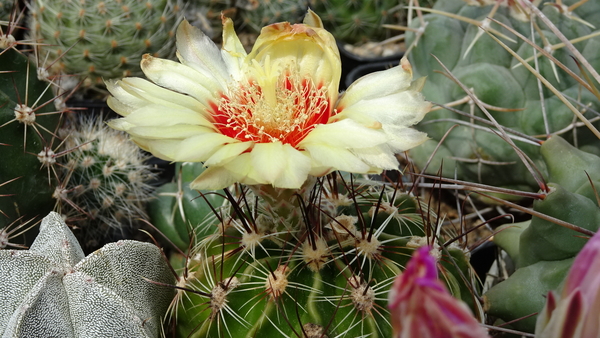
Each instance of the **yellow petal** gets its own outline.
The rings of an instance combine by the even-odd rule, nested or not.
[[[243,63],[247,54],[234,29],[232,20],[226,17],[223,21],[223,35],[222,56],[224,61],[227,66],[229,73],[236,82],[242,80],[243,72]]]
[[[127,116],[132,111],[140,107],[146,106],[151,103],[136,95],[133,95],[121,87],[122,81],[120,80],[106,80],[105,83],[108,90],[113,96],[108,98],[107,103],[109,107],[119,114],[123,116]]]
[[[273,143],[264,143],[256,144],[251,153],[252,165],[261,179],[279,188],[291,188],[295,189],[299,188],[306,179],[310,170],[310,159],[288,144],[283,144],[279,142]]]
[[[321,125],[316,126],[298,145],[299,148],[303,148],[309,144],[327,144],[330,146],[345,148],[357,148],[372,147],[384,143],[388,140],[385,134],[381,131],[368,128],[350,119],[346,119],[341,121],[329,124]]]
[[[232,175],[226,170],[219,167],[215,167],[213,168],[208,168],[190,184],[190,189],[201,190],[216,190],[225,188],[233,184],[237,181],[236,177]]]
[[[411,86],[412,80],[412,69],[407,59],[403,58],[400,65],[389,69],[368,74],[360,78],[353,83],[340,98],[338,105],[338,109],[343,110],[362,100],[384,97],[398,92],[406,90]]]
[[[137,109],[139,107],[135,107],[127,105],[120,101],[115,97],[111,96],[107,98],[107,104],[112,110],[116,112],[120,115],[122,116],[126,116]]]
[[[323,23],[321,19],[315,12],[310,9],[308,9],[307,13],[304,18],[303,23],[306,25],[317,28],[322,28],[323,30],[324,26]]]
[[[268,182],[262,179],[258,174],[255,169],[251,164],[252,162],[250,153],[246,152],[236,157],[230,161],[224,164],[221,168],[229,172],[229,174],[236,178],[236,182],[250,185],[257,184],[267,184]]]
[[[341,115],[350,118],[361,118],[355,116],[365,115],[383,124],[391,124],[401,126],[411,126],[422,120],[426,113],[430,110],[431,104],[423,100],[422,94],[415,91],[403,91],[386,96],[362,100],[344,109]]]
[[[334,168],[330,167],[325,167],[314,164],[313,164],[310,170],[309,175],[316,177],[320,177],[328,174],[335,170]]]
[[[141,138],[132,137],[132,140],[141,147],[141,148],[150,152],[155,156],[164,160],[171,161],[175,161],[176,150],[180,147],[182,140],[153,140]]]
[[[207,76],[189,67],[177,62],[153,57],[146,53],[141,62],[141,68],[145,75],[152,81],[158,85],[192,97],[198,101],[206,108],[209,102],[213,102],[217,100],[215,94],[224,90],[220,83],[211,76]]]
[[[206,107],[193,98],[158,86],[145,79],[137,78],[125,78],[118,83],[122,89],[128,93],[140,99],[144,100],[146,104],[152,103],[159,104],[163,106],[175,109],[182,107],[192,110],[202,112]]]
[[[311,161],[309,157],[305,155],[305,152],[298,151],[288,144],[285,144],[283,148],[284,152],[285,152],[286,164],[281,175],[275,180],[271,184],[275,187],[290,189],[299,189],[307,179],[311,168]]]
[[[324,144],[307,144],[305,147],[315,162],[322,167],[330,167],[336,170],[346,171],[354,173],[365,173],[369,171],[370,167],[349,151],[338,147],[334,147]]]
[[[225,144],[235,142],[237,141],[218,133],[210,132],[189,137],[183,140],[176,152],[174,159],[176,161],[202,162],[207,160],[210,156],[220,149]]]
[[[253,146],[254,142],[239,142],[233,143],[226,144],[208,158],[204,163],[207,166],[217,166],[222,165],[228,161],[241,154]]]
[[[107,124],[112,128],[122,131],[127,131],[131,128],[135,126],[124,119],[114,119],[107,122]]]
[[[396,153],[408,150],[417,146],[423,143],[429,139],[426,133],[421,132],[411,128],[399,127],[400,126],[385,125],[384,130],[390,139],[388,143],[387,143]]]
[[[293,25],[285,22],[270,25],[263,28],[251,52],[247,58],[263,64],[267,57],[275,64],[292,65],[301,77],[306,76],[312,78],[318,87],[322,86],[326,87],[332,104],[336,101],[341,73],[341,61],[335,40],[331,34],[322,28],[312,27],[302,24]]]
[[[155,139],[155,140],[164,139],[182,139],[197,136],[195,135],[209,133],[214,134],[211,130],[205,127],[200,126],[177,124],[179,125],[165,126],[136,126],[132,127],[127,130],[129,134],[138,138]]]
[[[206,76],[213,76],[224,88],[229,80],[229,76],[227,72],[227,67],[221,55],[221,52],[214,42],[199,29],[190,25],[185,19],[180,23],[176,34],[178,57],[183,64],[193,68]]]
[[[374,168],[385,169],[389,170],[398,169],[399,164],[398,161],[391,151],[386,151],[380,147],[374,147],[370,148],[357,148],[351,149],[351,152],[360,159],[371,167],[370,172]]]
[[[283,144],[280,142],[274,142],[272,143],[259,143],[255,145],[251,153],[252,166],[256,167],[259,175],[266,181],[274,181],[280,176],[286,164],[287,159],[283,150]]]
[[[123,120],[134,125],[141,126],[169,126],[178,124],[182,124],[202,126],[209,128],[213,128],[212,122],[206,119],[202,114],[185,108],[175,109],[171,109],[158,105],[151,105],[134,110],[129,114]]]

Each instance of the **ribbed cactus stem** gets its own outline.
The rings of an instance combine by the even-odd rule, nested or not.
[[[148,53],[158,56],[165,57],[172,55],[174,30],[181,17],[181,0],[134,0],[112,1],[91,0],[85,1],[41,0],[30,3],[31,19],[29,23],[32,39],[43,40],[43,44],[38,44],[38,55],[48,59],[48,64],[57,64],[50,71],[55,72],[50,76],[59,76],[63,73],[79,76],[85,88],[103,86],[103,79],[140,75],[141,71],[138,65],[143,54]]]
[[[306,181],[300,189],[287,189],[275,188],[270,185],[254,185],[248,186],[254,195],[258,197],[258,207],[260,211],[272,224],[266,227],[272,227],[271,231],[279,231],[292,229],[297,232],[303,221],[302,208],[306,203],[310,203],[310,194],[316,182],[316,178],[312,177]]]

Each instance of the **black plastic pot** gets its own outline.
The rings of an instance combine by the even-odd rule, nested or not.
[[[496,244],[490,241],[483,244],[472,250],[470,262],[472,266],[476,272],[480,280],[483,281],[486,279],[487,274],[498,255],[498,248]]]
[[[364,64],[356,67],[350,71],[344,79],[345,83],[345,88],[349,87],[352,83],[358,79],[363,76],[371,73],[388,69],[398,65],[400,60],[399,58],[398,60],[394,60],[379,62]]]
[[[342,80],[340,84],[340,89],[343,90],[347,88],[352,82],[362,76],[375,71],[382,70],[398,65],[403,55],[403,53],[380,57],[365,57],[352,53],[344,48],[344,43],[339,42],[337,43],[340,54],[342,65]]]

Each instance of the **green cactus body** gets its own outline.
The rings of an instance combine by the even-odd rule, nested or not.
[[[542,90],[544,103],[548,118],[545,123],[542,113],[542,106],[536,78],[501,46],[484,33],[473,43],[477,34],[481,34],[479,27],[439,14],[428,14],[423,17],[427,23],[422,35],[410,53],[409,58],[417,76],[428,76],[427,81],[423,90],[424,95],[433,102],[445,104],[465,98],[466,94],[458,85],[438,71],[444,70],[430,54],[434,55],[468,88],[483,102],[493,106],[519,110],[512,112],[487,109],[500,125],[534,137],[554,133],[567,127],[573,122],[573,114],[547,87]],[[537,189],[538,185],[533,179],[513,148],[496,134],[489,131],[490,126],[474,121],[483,128],[477,129],[467,125],[460,125],[452,130],[429,166],[428,171],[433,174],[437,173],[443,163],[444,176],[454,177],[456,168],[459,179],[527,190]],[[423,167],[439,141],[458,120],[469,124],[470,118],[444,109],[428,113],[419,127],[432,138],[422,146],[413,149],[410,154],[419,166]],[[561,92],[597,110],[600,106],[593,94],[579,91],[579,85],[563,71],[559,69],[556,77],[550,60],[542,56],[538,61],[541,75]],[[591,28],[558,12],[555,7],[539,4],[543,11],[561,30],[568,39],[584,36],[592,32]],[[472,6],[458,0],[439,2],[434,8],[477,20],[484,20],[493,6]],[[493,17],[543,46],[542,37],[537,33],[532,36],[529,22],[520,21],[509,8],[501,6]],[[490,25],[515,41],[501,40],[525,59],[533,55],[532,47],[495,23]],[[578,43],[577,48],[597,67],[596,53],[600,39],[596,37]],[[544,163],[539,152],[539,147],[516,139],[515,144],[530,157],[538,168],[544,171]],[[577,134],[567,134],[566,138],[580,145],[598,149],[597,140],[585,136],[585,131],[579,129]],[[577,67],[567,50],[560,49],[553,52],[553,56],[578,73]],[[488,120],[486,116],[475,106],[464,104],[455,108]],[[544,39],[555,45],[560,40],[540,22]],[[590,3],[578,7],[572,15],[585,14],[597,5]],[[407,32],[407,44],[415,43],[416,35],[412,32]],[[414,28],[419,28],[418,20],[414,20]]]
[[[559,260],[574,257],[588,241],[577,232],[557,225],[549,221],[534,217],[529,227],[520,235],[519,266],[526,266],[539,261],[548,261]],[[535,210],[590,230],[595,231],[600,227],[600,211],[596,202],[576,193],[572,193],[566,190],[559,185],[549,184],[551,190],[545,199],[534,203]]]
[[[173,54],[174,30],[178,23],[181,15],[180,2],[176,0],[147,0],[102,1],[98,0],[87,1],[41,0],[32,2],[30,8],[31,12],[30,29],[33,38],[45,42],[40,44],[38,53],[41,59],[48,60],[48,64],[55,64],[52,70],[53,75],[64,73],[78,75],[78,80],[85,80],[84,87],[103,87],[103,79],[141,75],[139,65],[142,55],[146,53],[165,58]],[[63,77],[63,85],[67,79]]]
[[[156,176],[150,166],[144,163],[147,158],[137,146],[122,133],[106,126],[101,117],[92,117],[83,115],[73,119],[57,133],[64,141],[65,153],[57,159],[61,166],[61,181],[54,194],[58,204],[58,208],[77,228],[76,234],[86,250],[97,247],[111,237],[115,233],[126,232],[140,218],[145,218],[146,203],[153,197],[153,188],[147,183]]]
[[[358,1],[354,0],[350,1],[344,0],[310,0],[309,5],[322,19],[326,29],[332,33],[339,40],[348,43],[357,43],[371,41],[379,41],[385,39],[390,32],[381,25],[386,24],[399,24],[401,11],[397,0],[380,0]]]
[[[514,322],[510,325],[519,330],[527,332],[532,332],[535,327],[537,316],[531,316],[533,314],[538,312],[543,308],[546,301],[546,296],[549,291],[559,289],[575,258],[568,259],[555,261],[541,261],[523,268],[516,270],[513,275],[505,281],[498,284],[485,293],[484,300],[486,305],[485,310],[488,315],[501,318],[506,321],[530,316],[528,317]]]
[[[365,181],[365,185],[356,184],[348,190],[341,182],[336,188],[322,186],[319,181],[313,189],[310,183],[298,191],[273,188],[269,186],[238,187],[223,207],[217,209],[219,221],[196,228],[196,242],[186,261],[183,257],[171,259],[184,270],[177,285],[189,291],[178,290],[175,316],[178,337],[253,337],[263,335],[274,337],[388,337],[392,335],[387,304],[387,294],[394,279],[416,249],[433,241],[427,241],[416,200],[412,196],[396,192],[391,186],[385,187],[377,214],[375,212],[382,189],[381,183]],[[460,248],[451,245],[446,252],[436,245],[432,251],[439,257],[441,274],[454,295],[473,303],[471,292],[461,276],[473,277],[466,253]],[[175,201],[166,200],[169,216]],[[164,222],[170,218],[159,217],[154,223]],[[191,226],[184,224],[186,231]]]
[[[204,170],[202,163],[176,163],[177,182],[167,183],[156,190],[156,198],[151,201],[148,208],[150,217],[153,223],[175,246],[184,251],[188,249],[190,242],[199,242],[205,235],[204,228],[212,229],[219,221],[212,211],[211,207],[219,211],[225,202],[224,195],[213,192],[203,191],[203,197],[199,197],[197,192],[189,188],[189,183]],[[191,233],[196,234],[194,239],[190,238]]]
[[[517,266],[517,270],[509,278],[490,289],[484,296],[488,313],[508,321],[539,312],[544,305],[547,292],[558,288],[563,281],[575,257],[587,241],[580,233],[538,217],[533,217],[531,221],[521,224],[509,224],[495,235],[495,242],[505,249]],[[541,152],[549,173],[549,180],[557,183],[549,183],[550,191],[545,198],[534,202],[534,210],[592,231],[597,231],[600,225],[600,210],[588,177],[598,186],[600,181],[600,157],[578,150],[560,137],[554,136],[541,146]],[[518,329],[533,332],[535,325],[535,316],[522,321],[517,321],[511,325]]]
[[[39,235],[29,250],[0,250],[0,272],[3,277],[0,282],[0,333],[4,337],[158,337],[161,330],[161,321],[174,294],[170,289],[148,282],[172,283],[174,278],[157,247],[151,244],[132,241],[123,241],[109,244],[89,256],[85,257],[74,236],[58,214],[50,213],[42,222]]]
[[[187,1],[184,10],[186,19],[194,26],[199,28],[208,36],[213,39],[219,39],[222,32],[222,22],[221,15],[235,20],[238,13],[238,9],[235,5],[237,1],[231,0],[195,0],[191,1]]]
[[[256,32],[260,32],[261,28],[267,25],[278,22],[301,22],[307,9],[305,1],[299,0],[264,0],[260,1],[253,0],[248,1],[248,5],[241,8],[240,15],[243,23]]]
[[[21,221],[36,219],[49,212],[53,206],[52,193],[49,171],[42,167],[37,155],[48,145],[56,129],[60,119],[59,114],[50,114],[55,111],[50,85],[37,79],[36,69],[25,56],[12,49],[0,51],[0,212],[0,230],[23,216]]]
[[[0,0],[0,21],[9,21],[10,16],[14,9],[16,9],[17,16],[19,12],[18,1],[12,0]]]

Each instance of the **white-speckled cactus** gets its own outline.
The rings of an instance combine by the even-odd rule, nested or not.
[[[8,337],[157,337],[161,331],[161,320],[174,294],[172,289],[161,287],[146,280],[172,284],[174,279],[158,248],[152,244],[133,241],[121,241],[109,244],[86,257],[70,230],[58,214],[53,212],[43,219],[38,236],[29,250],[0,250],[0,336]]]
[[[53,196],[57,202],[55,210],[66,216],[76,230],[74,232],[85,252],[98,248],[103,243],[122,238],[130,231],[135,230],[136,219],[145,218],[145,205],[153,196],[153,188],[147,183],[156,177],[150,165],[144,163],[147,157],[125,134],[108,127],[101,118],[87,115],[79,115],[58,131],[59,137],[64,140],[64,155],[58,156],[56,160],[61,167],[61,181],[55,189]],[[42,151],[42,155],[53,158]]]

